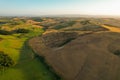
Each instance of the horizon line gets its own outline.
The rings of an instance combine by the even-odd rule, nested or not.
[[[105,15],[107,14],[103,15],[97,14],[99,15],[95,14],[97,15],[93,14],[46,14],[42,15],[44,14],[38,15],[30,14],[32,15],[28,14],[30,15],[0,15],[0,17],[120,17],[120,15]]]

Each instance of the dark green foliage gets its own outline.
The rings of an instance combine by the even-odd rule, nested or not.
[[[68,25],[71,26],[76,23],[75,21],[72,21],[68,22]]]
[[[113,53],[116,55],[120,56],[120,50],[117,50]]]
[[[89,30],[93,31],[102,27],[98,25],[87,25],[89,26],[85,26],[80,29],[84,31],[89,31]]]
[[[75,24],[75,21],[69,21],[71,22],[67,22],[60,24],[59,24],[53,27],[55,29],[60,29],[64,28],[69,27]]]
[[[104,24],[104,25],[113,27],[113,26],[117,28],[120,28],[120,26],[116,24],[117,25],[111,24]]]
[[[85,25],[90,24],[89,20],[87,20],[79,22],[83,25]]]
[[[43,20],[43,19],[38,17],[34,17],[31,19],[38,22],[42,22]]]
[[[3,35],[11,35],[13,33],[11,31],[1,30],[0,29],[0,34]]]
[[[6,22],[0,22],[0,26],[2,24],[6,24]]]
[[[0,68],[4,67],[2,68],[7,67],[12,67],[10,66],[14,65],[14,61],[6,54],[3,54],[5,53],[0,51]]]
[[[8,31],[4,30],[0,30],[0,34],[3,35],[10,35],[16,33],[29,33],[30,30],[26,29],[16,29],[18,30]]]
[[[60,29],[66,27],[66,25],[58,25],[53,28],[55,29]]]
[[[19,25],[23,22],[17,21],[13,21],[9,24],[12,25]]]
[[[54,76],[55,80],[62,80],[62,79],[59,75],[58,76],[50,65],[47,65],[47,64],[44,57],[40,56],[35,54],[36,55],[34,55],[36,59],[42,62],[45,66],[55,77]],[[46,74],[45,72],[44,74]]]
[[[18,29],[13,31],[16,33],[29,33],[29,30],[27,29]]]
[[[64,31],[105,31],[109,30],[98,25],[89,25],[85,26],[87,25],[80,27],[76,28],[72,27],[74,28],[67,29]]]

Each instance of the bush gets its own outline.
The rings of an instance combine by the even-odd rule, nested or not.
[[[120,56],[120,50],[117,50],[113,53],[116,55]]]
[[[90,24],[89,20],[87,20],[79,22],[83,25],[85,25]]]
[[[0,30],[0,34],[3,35],[11,35],[12,33],[12,32],[4,30]]]
[[[3,67],[3,68],[6,67],[10,67],[14,65],[14,61],[6,54],[3,53],[5,52],[0,52],[0,68]]]
[[[53,29],[60,29],[73,26],[76,22],[74,21],[70,21],[68,22],[64,22],[66,23],[59,24],[53,27]]]
[[[29,33],[29,30],[27,29],[18,29],[13,32],[17,33]]]

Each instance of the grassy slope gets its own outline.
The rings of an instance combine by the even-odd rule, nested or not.
[[[15,66],[4,71],[0,73],[0,80],[55,80],[55,75],[50,72],[45,65],[36,58],[34,56],[34,52],[27,46],[25,42],[31,37],[36,36],[39,34],[41,34],[43,31],[39,29],[35,29],[34,32],[30,32],[29,34],[25,35],[20,38],[16,37],[21,35],[22,34],[18,34],[6,36],[0,35],[1,39],[2,37],[3,39],[4,40],[0,41],[0,51],[3,51],[12,57],[12,58],[16,63],[16,65]]]

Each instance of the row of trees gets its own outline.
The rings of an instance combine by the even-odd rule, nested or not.
[[[29,33],[30,30],[26,29],[16,29],[18,30],[8,31],[4,30],[0,30],[0,34],[3,35],[10,35],[16,33]]]
[[[60,29],[73,26],[76,22],[74,21],[67,21],[69,22],[64,22],[56,25],[52,28],[54,29]]]

